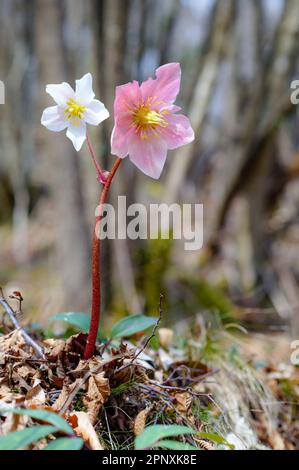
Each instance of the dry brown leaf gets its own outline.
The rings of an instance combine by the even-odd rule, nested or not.
[[[14,330],[14,331],[6,335],[1,336],[0,339],[0,353],[15,352],[13,353],[18,352],[18,351],[21,347],[25,345],[25,342],[22,335],[21,331],[17,330]]]
[[[36,381],[35,380],[35,384],[32,388],[32,389],[28,391],[25,397],[25,406],[28,407],[44,405],[46,401],[46,394],[42,387],[41,387],[40,383],[36,383],[40,381]]]
[[[72,412],[70,415],[70,421],[75,417],[77,418],[77,426],[74,430],[77,436],[81,437],[92,450],[105,450],[101,443],[97,434],[91,422],[87,413],[82,411],[80,412]]]
[[[139,412],[134,421],[134,434],[135,436],[139,436],[144,430],[146,422],[147,417],[152,407],[148,407],[143,410]]]
[[[214,445],[210,442],[206,440],[195,438],[194,439],[196,443],[200,446],[200,448],[207,451],[211,451],[215,449]]]
[[[72,390],[77,386],[78,380],[75,381],[75,382],[71,384],[66,382],[63,385],[63,387],[57,399],[54,403],[51,408],[56,411],[60,411],[60,410],[69,396]]]
[[[92,424],[95,424],[98,415],[101,408],[106,401],[109,397],[111,392],[109,383],[108,379],[104,377],[104,372],[91,376],[88,381],[88,385],[87,392],[83,399],[83,403],[87,408],[87,412],[89,417]]]
[[[71,393],[77,386],[80,379],[78,379],[74,382],[70,384],[65,382],[63,385],[62,389],[57,399],[53,405],[52,404],[52,409],[56,411],[60,411],[66,401]]]
[[[269,443],[273,450],[284,450],[286,449],[283,438],[281,436],[277,430],[273,429],[269,434],[268,439]]]
[[[189,411],[192,400],[192,397],[189,392],[181,392],[175,394],[176,407],[179,413],[187,414]]]
[[[16,371],[15,370],[16,374],[17,374],[25,380],[29,378],[29,377],[33,377],[36,373],[38,371],[32,367],[28,365],[23,365],[19,367],[18,367]]]
[[[29,416],[25,416],[12,413],[7,413],[7,415],[5,421],[1,426],[1,434],[4,435],[14,431],[18,431],[24,429],[28,423],[32,420]]]

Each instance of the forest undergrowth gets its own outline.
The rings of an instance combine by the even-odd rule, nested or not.
[[[68,328],[61,337],[51,336],[53,329],[43,330],[36,324],[23,329],[19,324],[17,312],[13,311],[17,323],[13,326],[7,314],[3,312],[0,342],[0,421],[0,449],[17,448],[38,450],[65,449],[115,450],[163,448],[193,450],[242,449],[299,449],[299,424],[298,420],[299,378],[298,368],[291,365],[257,361],[244,352],[243,344],[246,332],[239,324],[222,324],[216,315],[199,314],[179,335],[175,330],[163,327],[162,298],[157,318],[138,315],[125,318],[112,327],[109,337],[99,339],[94,356],[88,360],[82,359],[87,335],[84,314],[67,314],[63,317],[56,316],[52,320],[68,322]]]

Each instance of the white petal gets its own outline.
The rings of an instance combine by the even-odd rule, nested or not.
[[[42,115],[41,121],[42,125],[43,125],[49,129],[49,130],[57,132],[64,130],[68,125],[68,123],[61,108],[58,106],[53,106],[45,109]]]
[[[98,100],[92,100],[90,104],[87,107],[84,113],[84,120],[89,124],[93,125],[97,125],[109,117],[109,113],[102,102]]]
[[[80,124],[75,125],[70,123],[66,134],[67,136],[72,142],[77,152],[78,151],[80,150],[86,138],[86,126],[85,122],[81,121]]]
[[[93,99],[95,95],[92,88],[92,75],[89,73],[85,74],[80,80],[76,80],[76,97],[79,102],[84,105],[86,105],[90,103]]]
[[[75,98],[75,94],[73,89],[72,88],[68,83],[64,82],[60,84],[51,84],[46,86],[46,91],[55,101],[58,105],[65,105],[70,98]]]

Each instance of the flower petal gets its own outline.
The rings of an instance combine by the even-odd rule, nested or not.
[[[70,123],[69,124],[68,129],[66,134],[67,136],[72,142],[77,152],[78,151],[80,150],[86,138],[86,125],[84,121],[79,122],[81,123],[75,125]]]
[[[141,103],[142,99],[141,90],[139,85],[137,81],[133,81],[124,85],[116,86],[116,95],[114,105],[114,113],[115,119],[119,119],[126,116],[131,115],[132,111]]]
[[[92,100],[88,106],[87,107],[84,113],[84,121],[92,125],[97,125],[109,117],[109,113],[102,102],[98,100]]]
[[[57,132],[64,130],[68,125],[68,123],[65,118],[64,114],[62,110],[59,106],[53,106],[45,109],[42,115],[41,121],[42,125],[43,125],[49,129],[49,130]]]
[[[156,138],[149,140],[141,140],[137,135],[129,142],[129,157],[132,162],[143,172],[147,175],[157,180],[160,176],[164,167],[167,155],[167,146],[166,142],[161,139]]]
[[[72,88],[68,83],[64,82],[60,84],[50,84],[46,86],[46,91],[55,101],[58,105],[64,106],[70,98],[74,98],[75,96],[74,90]]]
[[[119,156],[117,157],[123,158],[127,156],[129,152],[129,146],[130,140],[134,134],[134,128],[130,124],[132,122],[127,120],[129,124],[125,125],[124,120],[122,125],[120,125],[117,120],[113,129],[111,137],[111,154]]]
[[[194,132],[187,117],[183,115],[171,114],[167,115],[168,126],[162,129],[161,134],[166,141],[169,149],[174,149],[191,142],[194,140]]]
[[[142,83],[141,88],[142,94],[144,99],[156,97],[164,102],[164,103],[171,104],[174,102],[179,92],[180,88],[181,72],[181,68],[179,63],[171,63],[163,65],[156,70],[156,79],[149,78],[149,79]]]
[[[80,80],[76,80],[76,97],[79,102],[84,105],[88,105],[94,98],[95,95],[92,88],[92,76],[90,73],[86,73]]]

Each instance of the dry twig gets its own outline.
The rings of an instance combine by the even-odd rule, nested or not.
[[[44,361],[45,358],[45,354],[44,356],[43,348],[34,341],[28,334],[25,330],[19,323],[15,315],[14,311],[5,298],[4,295],[2,288],[0,286],[0,304],[2,305],[10,319],[15,329],[20,331],[24,339],[36,352]]]

